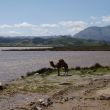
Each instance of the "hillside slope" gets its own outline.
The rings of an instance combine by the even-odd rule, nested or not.
[[[98,40],[110,41],[110,26],[101,27],[97,27],[93,26],[95,27],[89,27],[82,31],[74,35],[74,39],[75,38],[87,39]]]

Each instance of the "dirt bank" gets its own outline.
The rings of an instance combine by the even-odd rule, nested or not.
[[[41,75],[35,74],[31,76],[21,79],[16,80],[7,85],[6,89],[0,92],[0,110],[94,110],[109,110],[110,108],[110,77],[109,70],[105,71],[100,70],[104,73],[105,74],[100,74],[99,73],[100,71],[98,70],[94,72],[96,73],[92,74],[85,74],[83,75],[78,73],[81,71],[75,71],[71,70],[68,76],[64,76],[62,72],[62,76],[57,76],[56,73],[52,73],[47,76],[45,75]],[[84,71],[86,72],[88,73],[88,71]]]

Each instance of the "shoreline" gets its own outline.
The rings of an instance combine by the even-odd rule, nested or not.
[[[25,49],[20,49],[21,48],[17,47],[18,49],[14,48],[16,49],[2,49],[2,51],[110,51],[110,46],[67,46],[57,47],[51,46],[53,47],[28,47],[27,49],[23,48]]]
[[[57,72],[57,71],[56,67],[55,69],[51,67],[42,67],[42,68],[32,71],[30,71],[23,74],[25,75],[21,75],[21,76],[14,79],[12,79],[8,81],[5,83],[3,83],[4,85],[8,83],[12,82],[16,80],[21,79],[23,78],[32,76],[36,74],[37,76],[37,74],[40,75],[44,75],[42,74],[47,75],[51,75],[49,74],[53,72],[51,71],[56,72]],[[83,66],[85,67],[76,66],[68,69],[70,70],[68,71],[75,70],[77,71],[78,70],[84,71],[82,70],[90,70],[100,68],[104,69],[102,68],[110,68],[109,66],[104,66],[98,63],[95,63],[95,64],[88,67]],[[1,83],[2,83],[2,82],[1,81]]]
[[[99,110],[100,106],[104,108],[109,107],[107,106],[109,102],[109,92],[110,94],[109,88],[110,80],[110,76],[109,71],[110,73],[110,67],[103,66],[98,63],[90,67],[80,68],[82,67],[77,67],[69,69],[69,75],[65,76],[62,70],[61,75],[62,76],[57,76],[57,71],[53,69],[47,68],[40,69],[39,71],[34,71],[26,74],[26,76],[21,76],[21,78],[19,78],[13,81],[8,84],[6,84],[4,90],[0,92],[1,97],[0,98],[0,106],[1,106],[0,110],[4,110],[2,105],[4,105],[4,107],[8,107],[9,104],[10,106],[9,110],[33,110],[33,106],[34,107],[39,110],[41,109],[44,110],[53,110],[62,110],[60,109],[66,110],[70,110],[75,107],[76,107],[76,110],[78,109],[78,104],[82,110],[85,106],[89,106],[88,110],[93,109],[94,107],[88,103],[90,102],[94,105],[97,102],[97,106],[95,105],[95,109]],[[100,91],[103,91],[104,87],[108,92],[109,90],[108,95],[102,97],[102,94],[96,94]],[[84,106],[82,102],[86,102]],[[100,103],[101,101],[102,105],[100,105],[99,101]],[[106,103],[106,105],[102,104]]]

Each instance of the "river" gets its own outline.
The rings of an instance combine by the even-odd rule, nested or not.
[[[109,66],[110,64],[110,51],[0,51],[0,82],[6,82],[19,77],[22,75],[26,74],[26,72],[30,72],[36,70],[37,70],[44,67],[50,67],[49,62],[49,61],[53,60],[56,64],[58,60],[62,58],[68,63],[69,67],[82,66],[82,67],[86,66],[90,66],[98,62],[99,63],[103,65]],[[1,47],[0,50],[2,49]]]

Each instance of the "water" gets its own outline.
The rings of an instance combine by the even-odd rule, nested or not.
[[[82,67],[86,66],[90,66],[96,63],[97,62],[103,65],[105,65],[109,66],[110,64],[110,52],[108,51],[0,51],[0,82],[6,82],[19,77],[27,72],[31,72],[32,71],[37,70],[44,67],[50,67],[49,62],[50,61],[52,60],[56,62],[55,63],[61,58],[66,59],[64,60],[68,63],[69,67],[82,66]]]

